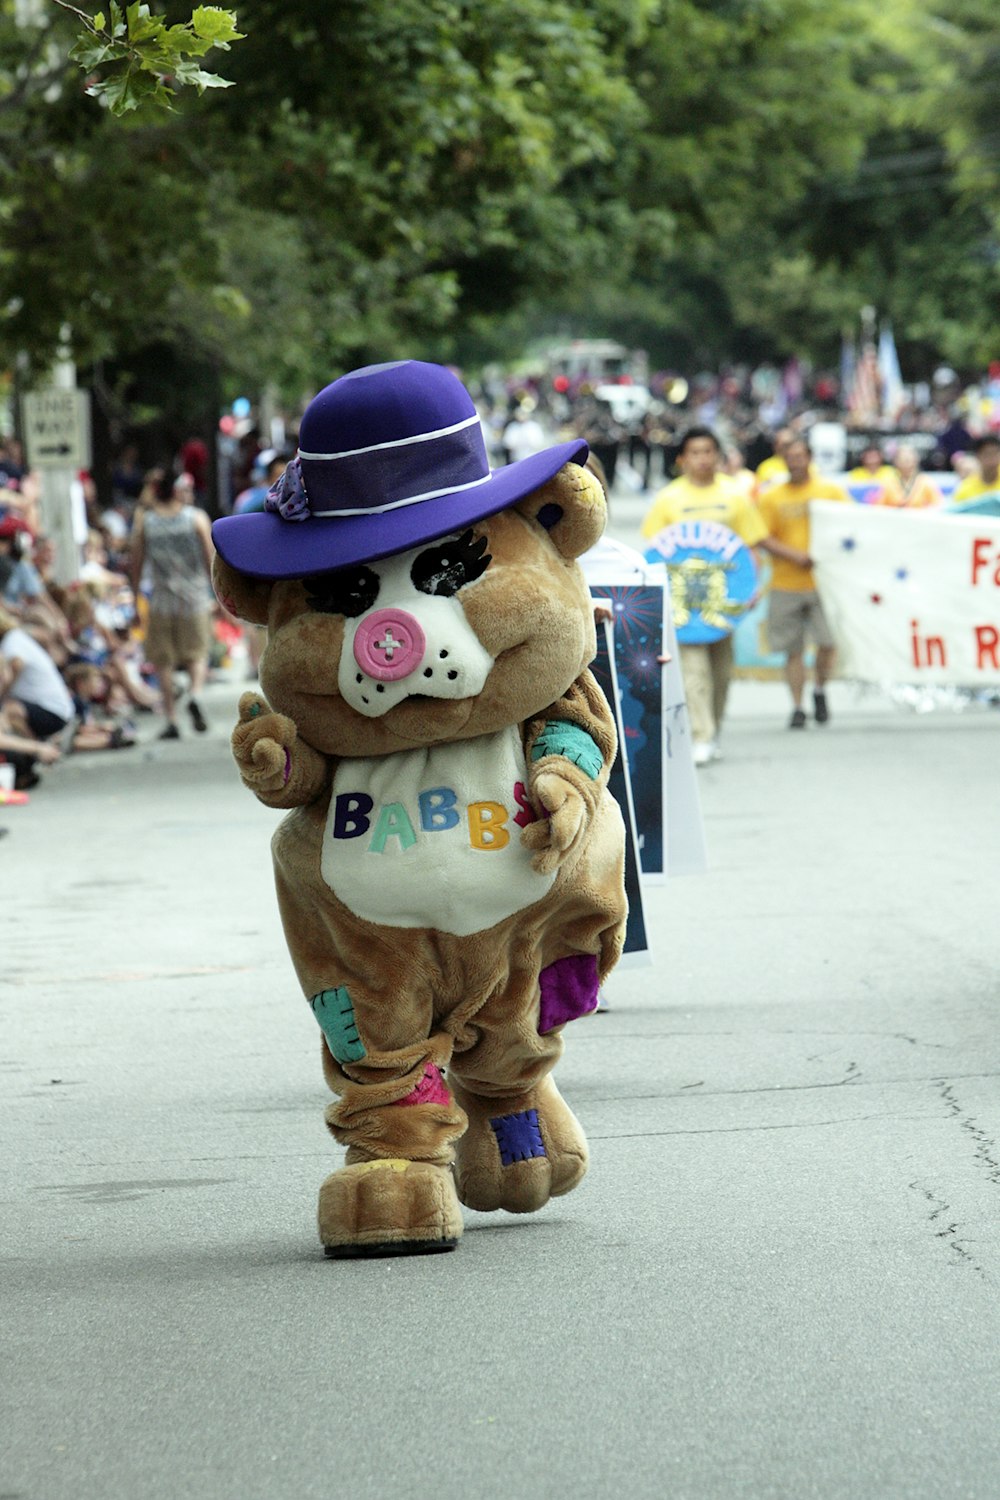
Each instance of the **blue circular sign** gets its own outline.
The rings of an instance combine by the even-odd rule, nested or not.
[[[667,564],[673,617],[680,644],[708,644],[728,637],[755,600],[759,575],[752,552],[735,532],[715,520],[689,520],[668,526],[653,538],[645,554],[647,561]]]

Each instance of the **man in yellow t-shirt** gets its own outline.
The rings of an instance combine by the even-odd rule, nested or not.
[[[794,703],[789,728],[798,729],[806,727],[806,715],[802,705],[806,676],[804,657],[806,637],[810,635],[816,644],[814,710],[816,723],[826,723],[830,717],[824,689],[833,668],[834,642],[817,593],[810,554],[809,501],[828,500],[850,503],[848,495],[839,485],[810,474],[811,454],[806,439],[795,439],[785,452],[790,476],[786,483],[774,486],[760,497],[759,510],[769,532],[768,550],[774,558],[769,601],[768,632],[772,648],[786,655],[785,673]]]
[[[954,499],[956,503],[972,500],[989,493],[1000,492],[1000,438],[995,433],[978,438],[973,446],[979,465],[979,473],[968,476],[956,489]]]
[[[644,538],[653,539],[662,529],[682,521],[713,520],[727,527],[752,548],[767,543],[767,529],[757,509],[732,478],[719,472],[721,449],[715,434],[706,427],[691,427],[682,438],[677,460],[683,473],[658,493],[640,529]],[[679,654],[690,716],[695,764],[701,766],[719,757],[717,741],[724,714],[732,672],[733,651],[732,636],[708,644],[679,646]]]

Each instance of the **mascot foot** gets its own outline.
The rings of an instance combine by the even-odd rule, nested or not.
[[[460,1201],[478,1211],[506,1210],[513,1213],[529,1213],[541,1208],[549,1198],[570,1192],[586,1174],[588,1150],[583,1130],[548,1076],[534,1088],[517,1096],[498,1099],[473,1095],[450,1074],[449,1081],[457,1101],[468,1115],[468,1131],[456,1144],[455,1180]]]
[[[321,1187],[319,1203],[319,1233],[328,1258],[349,1258],[434,1253],[453,1249],[462,1233],[463,1222],[450,1168],[399,1159],[380,1159],[348,1165],[329,1176]]]

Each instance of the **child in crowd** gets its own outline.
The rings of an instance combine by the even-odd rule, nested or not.
[[[106,700],[102,696],[106,690],[105,681],[97,667],[84,661],[78,661],[65,667],[64,676],[72,695],[76,721],[72,741],[73,751],[90,751],[134,747],[135,740],[127,725],[116,724],[113,720],[95,717],[94,706],[102,706]]]
[[[96,700],[107,705],[112,711],[132,707],[151,712],[158,704],[157,695],[145,684],[130,657],[127,645],[118,640],[113,632],[100,622],[95,601],[87,587],[79,587],[68,593],[65,602],[65,611],[70,630],[69,663],[88,663],[97,669],[103,678],[103,688],[96,696]]]

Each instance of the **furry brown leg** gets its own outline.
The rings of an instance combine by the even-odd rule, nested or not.
[[[448,1081],[456,1100],[468,1115],[469,1129],[456,1144],[455,1180],[460,1201],[481,1212],[503,1209],[513,1213],[529,1213],[543,1207],[550,1197],[571,1192],[586,1173],[589,1156],[586,1140],[579,1123],[561,1097],[551,1076],[546,1076],[524,1093],[496,1098],[476,1094],[450,1072]]]
[[[395,1159],[381,1159],[350,1164],[327,1177],[319,1193],[319,1233],[328,1258],[353,1258],[438,1252],[453,1249],[462,1233],[463,1221],[450,1169],[426,1163]]]

